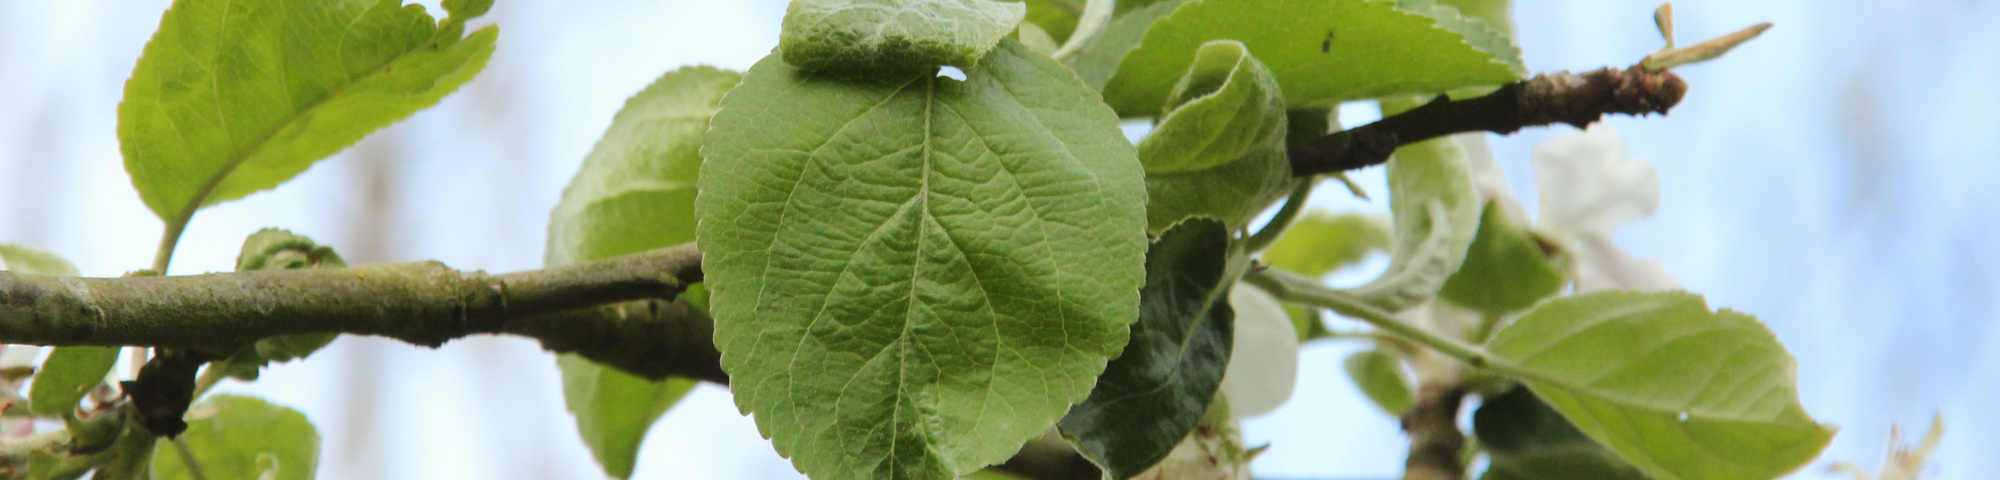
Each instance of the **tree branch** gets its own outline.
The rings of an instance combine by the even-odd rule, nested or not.
[[[536,338],[552,351],[577,353],[645,377],[658,378],[671,374],[724,382],[710,337],[713,322],[690,308],[670,302],[691,284],[701,282],[700,253],[692,243],[581,264],[500,275],[450,269],[437,262],[383,264],[341,269],[268,270],[172,277],[74,278],[0,272],[0,343],[45,345],[130,345],[229,353],[260,339],[284,335],[332,333],[382,336],[431,347],[467,335],[508,333]]]
[[[1287,151],[1296,177],[1356,169],[1385,163],[1397,147],[1452,134],[1481,131],[1508,134],[1525,127],[1565,123],[1581,129],[1608,114],[1643,115],[1655,113],[1664,114],[1681,100],[1687,89],[1685,81],[1668,71],[1651,71],[1636,65],[1624,70],[1608,68],[1577,74],[1566,72],[1543,74],[1504,86],[1489,95],[1455,101],[1441,95],[1429,103],[1370,124],[1290,145]]]
[[[1406,461],[1404,480],[1463,480],[1467,469],[1462,459],[1466,440],[1456,421],[1466,392],[1460,387],[1428,384],[1421,387],[1416,404],[1402,417],[1402,427],[1411,437],[1410,451]]]

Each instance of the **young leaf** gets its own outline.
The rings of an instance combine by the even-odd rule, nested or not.
[[[1156,129],[1139,143],[1139,155],[1146,172],[1149,229],[1156,233],[1190,216],[1221,219],[1233,229],[1240,229],[1274,201],[1285,196],[1292,189],[1292,171],[1285,152],[1287,121],[1284,99],[1267,70],[1236,41],[1217,41],[1204,45],[1172,96],[1173,107]]]
[[[723,367],[731,376],[737,404],[801,471],[820,478],[949,478],[1004,459],[1058,420],[1071,404],[1084,400],[1108,359],[1121,351],[1137,311],[1146,247],[1143,172],[1113,113],[1064,67],[1011,41],[1004,41],[961,81],[924,74],[863,79],[810,74],[769,56],[724,101],[705,140],[697,210],[699,237]]]
[[[1415,306],[1434,297],[1448,277],[1460,268],[1470,244],[1475,238],[1481,213],[1481,202],[1473,186],[1467,154],[1454,138],[1445,137],[1399,148],[1387,165],[1391,205],[1395,226],[1395,250],[1387,271],[1378,279],[1352,290],[1362,299],[1385,310],[1398,311]]]
[[[696,179],[702,161],[698,148],[721,98],[742,79],[739,73],[708,67],[687,67],[666,73],[628,101],[586,159],[551,215],[546,263],[555,266],[610,257],[694,241],[696,226],[694,208]],[[608,475],[624,479],[631,475],[640,444],[652,423],[687,393],[695,382],[684,379],[648,380],[571,355],[562,355],[557,362],[563,374],[565,399],[584,440]]]
[[[992,0],[793,0],[787,10],[779,44],[786,62],[802,70],[911,74],[931,71],[941,65],[970,68],[1023,20],[1027,10],[1025,4]]]
[[[1767,328],[1750,316],[1729,310],[1711,311],[1700,296],[1683,292],[1646,293],[1603,291],[1562,298],[1546,303],[1497,333],[1486,348],[1510,366],[1532,390],[1589,437],[1611,448],[1649,477],[1660,480],[1727,479],[1772,479],[1798,468],[1816,456],[1829,442],[1834,430],[1812,420],[1797,399],[1795,362]]]
[[[574,355],[558,356],[558,365],[562,371],[565,402],[576,418],[579,432],[606,473],[616,478],[630,478],[636,466],[636,456],[647,431],[655,421],[690,391],[699,381],[680,378],[670,378],[660,381],[650,381],[613,368],[605,367]]]
[[[1381,218],[1351,213],[1337,214],[1322,210],[1313,210],[1294,220],[1290,227],[1261,257],[1265,264],[1310,277],[1319,277],[1340,268],[1358,263],[1372,252],[1387,250],[1391,246],[1392,238],[1388,227]]]
[[[146,205],[168,223],[170,236],[178,233],[196,209],[274,187],[372,132],[436,102],[479,72],[492,52],[497,30],[490,26],[459,39],[468,11],[483,11],[490,1],[446,3],[466,9],[437,24],[420,6],[402,6],[399,1],[177,0],[164,16],[127,83],[119,112],[118,132],[127,170]]]
[[[70,413],[88,392],[104,381],[108,372],[114,367],[119,354],[119,347],[63,346],[54,349],[37,371],[29,393],[31,412],[41,416],[57,416]]]
[[[1475,239],[1469,247],[1463,266],[1444,282],[1440,295],[1455,304],[1484,312],[1490,315],[1499,315],[1525,309],[1560,289],[1565,278],[1531,234],[1505,218],[1497,202],[1489,202],[1482,215]]]
[[[1067,63],[1085,83],[1095,89],[1101,90],[1117,71],[1119,64],[1140,42],[1149,28],[1159,19],[1166,16],[1188,0],[1166,0],[1126,11],[1130,2],[1121,1],[1116,5],[1121,12],[1097,35],[1089,39]]]
[[[1401,370],[1401,361],[1396,356],[1377,350],[1366,350],[1352,355],[1343,362],[1344,369],[1356,386],[1374,403],[1392,416],[1402,416],[1414,403],[1414,397],[1409,388],[1408,382]]]
[[[1552,478],[1577,478],[1597,480],[1649,480],[1643,474],[1608,449],[1590,439],[1526,388],[1514,388],[1502,394],[1485,398],[1473,416],[1473,428],[1480,446],[1487,452],[1491,460],[1488,470],[1481,476],[1481,480],[1530,480]]]
[[[1130,478],[1159,463],[1198,425],[1221,384],[1232,350],[1234,313],[1225,298],[1228,287],[1229,230],[1219,221],[1199,217],[1180,223],[1158,237],[1146,256],[1147,278],[1141,293],[1139,320],[1132,326],[1131,337],[1122,354],[1108,365],[1088,399],[1070,410],[1059,424],[1065,437],[1112,478]]]
[[[1103,89],[1106,101],[1124,116],[1158,116],[1174,86],[1176,75],[1185,69],[1199,47],[1210,40],[1237,39],[1270,68],[1292,108],[1332,105],[1341,101],[1399,94],[1434,93],[1461,87],[1507,83],[1519,79],[1519,74],[1502,60],[1467,43],[1462,35],[1436,25],[1432,18],[1397,10],[1393,2],[1370,0],[1198,0],[1186,4],[1152,26],[1137,49],[1124,57],[1111,81]]]
[[[152,458],[153,478],[160,480],[196,480],[171,441],[185,442],[206,479],[311,480],[316,474],[321,436],[301,412],[253,397],[223,394],[213,396],[188,411],[189,428],[174,440],[162,439],[157,443]]]

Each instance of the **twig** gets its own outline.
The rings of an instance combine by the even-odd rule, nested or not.
[[[1457,101],[1441,95],[1428,104],[1363,126],[1291,145],[1288,150],[1295,177],[1350,170],[1384,163],[1397,147],[1456,133],[1484,131],[1506,134],[1527,127],[1564,123],[1582,128],[1608,114],[1644,115],[1656,113],[1663,114],[1679,103],[1686,91],[1687,83],[1669,71],[1651,71],[1637,65],[1624,70],[1605,68],[1578,74],[1563,72],[1538,75],[1530,79],[1505,85],[1489,95]]]

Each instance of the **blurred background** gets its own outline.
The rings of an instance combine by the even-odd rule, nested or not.
[[[1617,238],[1633,255],[1660,260],[1689,289],[1764,320],[1798,358],[1803,402],[1820,420],[1844,427],[1828,451],[1794,478],[1832,478],[1824,466],[1835,459],[1879,466],[1890,424],[1921,434],[1932,414],[1942,412],[1949,430],[1930,479],[2000,479],[2000,371],[2000,255],[2000,92],[2000,2],[1973,0],[1771,0],[1756,2],[1689,0],[1676,5],[1681,40],[1688,44],[1765,20],[1778,23],[1767,35],[1717,62],[1679,69],[1693,90],[1669,118],[1612,119],[1635,157],[1658,165],[1663,200],[1656,218],[1627,227]],[[775,47],[784,0],[503,0],[479,22],[502,25],[499,48],[485,72],[438,105],[361,142],[276,190],[212,208],[196,217],[175,259],[174,275],[230,270],[242,239],[263,226],[282,226],[330,245],[353,263],[436,259],[458,268],[502,272],[540,267],[548,214],[573,171],[626,98],[675,66],[702,63],[743,70]],[[382,339],[346,337],[308,360],[274,367],[256,384],[226,383],[220,390],[260,395],[304,411],[324,436],[321,479],[576,479],[601,477],[563,406],[553,358],[525,339],[465,338],[433,351]],[[0,0],[0,240],[57,251],[91,276],[114,276],[149,265],[162,226],[130,189],[115,135],[116,107],[125,80],[168,0]],[[1245,425],[1249,443],[1273,445],[1254,465],[1261,478],[1390,478],[1400,475],[1404,441],[1394,421],[1367,404],[1341,371],[1340,361],[1359,346],[1323,341],[1305,348],[1297,393],[1283,409]],[[635,479],[787,479],[800,477],[734,408],[726,390],[704,385],[653,426]],[[1660,47],[1647,0],[1515,0],[1517,38],[1532,71],[1624,66]],[[1529,152],[1539,141],[1574,130],[1559,126],[1492,140],[1514,192],[1532,210],[1536,202]],[[1329,188],[1314,203],[1335,209],[1387,211]],[[1380,115],[1358,104],[1341,110],[1350,126]],[[1379,168],[1356,175],[1372,191],[1387,191]]]

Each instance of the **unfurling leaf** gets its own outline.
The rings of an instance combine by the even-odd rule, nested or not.
[[[177,0],[166,13],[129,79],[119,109],[118,132],[126,168],[146,205],[173,228],[184,225],[196,209],[273,188],[374,131],[433,104],[478,73],[492,53],[497,29],[489,26],[461,39],[458,35],[471,12],[483,11],[491,1],[452,1],[446,5],[468,9],[437,23],[418,5],[403,6],[399,1]]]
[[[585,160],[551,215],[546,264],[556,266],[611,257],[689,242],[695,240],[694,206],[701,140],[724,94],[741,81],[739,73],[708,67],[687,67],[666,73],[628,101]],[[695,385],[693,380],[674,378],[652,381],[572,355],[562,355],[557,362],[563,376],[565,401],[585,442],[607,474],[621,479],[632,476],[640,444],[651,425]],[[700,289],[699,285],[682,295],[680,301],[692,300]]]
[[[923,74],[945,64],[969,69],[1022,21],[1028,9],[1024,4],[989,0],[793,0],[787,10],[780,39],[784,61],[798,69],[893,74]]]
[[[1141,291],[1140,313],[1123,353],[1107,367],[1087,400],[1071,409],[1059,424],[1065,437],[1112,478],[1130,478],[1161,462],[1200,422],[1222,383],[1233,341],[1234,314],[1226,298],[1231,281],[1228,270],[1230,232],[1222,222],[1197,217],[1178,224],[1159,237],[1147,253],[1147,280]]]
[[[1152,25],[1137,48],[1124,57],[1103,90],[1106,101],[1124,116],[1159,116],[1179,74],[1185,71],[1201,45],[1214,40],[1237,40],[1270,69],[1292,108],[1327,106],[1343,101],[1401,94],[1430,94],[1463,87],[1501,84],[1519,80],[1519,72],[1503,59],[1469,44],[1463,35],[1435,24],[1434,18],[1398,10],[1393,2],[1369,0],[1198,0],[1187,3]]]
[[[804,72],[769,56],[725,100],[705,141],[697,207],[699,239],[720,348],[738,405],[802,472],[822,478],[945,479],[1005,459],[1087,396],[1108,359],[1121,351],[1137,312],[1146,249],[1143,172],[1112,111],[1062,66],[1008,39],[958,81],[927,74],[861,79]]]
[[[153,478],[160,480],[196,480],[171,441],[184,441],[207,479],[311,480],[317,472],[320,437],[313,425],[300,412],[252,397],[225,394],[213,396],[188,410],[189,428],[176,440],[160,439],[152,456]]]
[[[1798,400],[1795,362],[1766,327],[1752,317],[1731,310],[1710,311],[1700,296],[1683,292],[1642,293],[1605,291],[1577,295],[1547,302],[1498,332],[1486,348],[1520,374],[1522,382],[1588,437],[1609,447],[1649,477],[1659,480],[1772,479],[1797,469],[1818,455],[1831,438],[1834,430],[1811,419]]]
[[[1393,312],[1413,307],[1434,297],[1449,277],[1460,268],[1468,248],[1476,236],[1482,205],[1474,188],[1467,155],[1454,138],[1444,137],[1399,148],[1387,164],[1391,206],[1395,227],[1395,247],[1388,271],[1376,280],[1351,291],[1376,307]]]
[[[1139,143],[1139,155],[1147,174],[1149,229],[1156,233],[1188,217],[1218,218],[1234,230],[1244,228],[1257,214],[1290,191],[1294,180],[1285,148],[1287,120],[1283,96],[1265,68],[1239,42],[1219,41],[1205,44],[1171,96],[1172,107],[1157,128]]]

